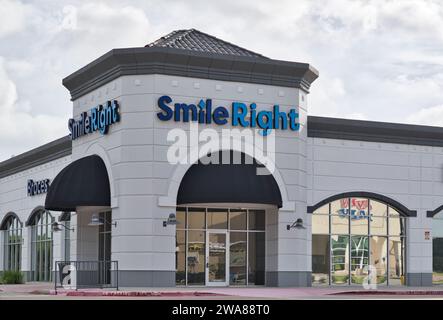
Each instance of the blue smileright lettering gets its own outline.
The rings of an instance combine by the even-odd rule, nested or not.
[[[163,121],[167,121],[171,119],[173,115],[173,111],[172,110],[167,104],[172,102],[172,100],[169,96],[165,95],[158,99],[158,106],[162,111],[163,112],[158,112],[157,115],[158,118]]]
[[[71,119],[68,120],[68,128],[70,132],[71,140],[74,140],[82,136],[98,131],[103,135],[108,132],[109,126],[120,121],[119,106],[118,102],[116,100],[112,101],[107,101],[104,105],[100,105],[89,110],[89,114],[86,112],[81,113],[79,120]]]
[[[262,135],[267,136],[272,129],[291,130],[296,131],[300,130],[299,115],[295,109],[290,109],[288,112],[280,111],[280,105],[274,105],[272,111],[262,110],[258,112],[256,103],[251,103],[248,108],[247,104],[240,102],[233,102],[231,106],[231,125],[254,128],[258,127],[263,130]],[[164,122],[172,119],[177,122],[187,122],[192,121],[204,124],[210,124],[213,122],[218,125],[226,125],[230,116],[228,109],[222,106],[212,109],[212,99],[200,99],[197,104],[181,103],[174,103],[172,108],[173,99],[169,96],[165,95],[159,98],[157,103],[161,111],[157,113],[157,117]]]
[[[235,126],[241,125],[239,126],[245,127],[249,126],[250,122],[246,120],[246,117],[248,113],[246,104],[238,102],[234,102],[233,104],[232,102],[232,125]]]

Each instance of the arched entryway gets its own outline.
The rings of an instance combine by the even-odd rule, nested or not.
[[[181,181],[177,197],[176,256],[176,285],[236,286],[265,284],[266,256],[265,232],[268,221],[267,215],[272,214],[276,215],[282,204],[281,193],[272,174],[258,175],[257,168],[264,168],[260,163],[244,154],[231,151],[220,151],[216,157],[203,158],[189,168]],[[218,159],[218,163],[210,162],[208,158]],[[226,162],[221,159],[232,159]]]
[[[61,217],[60,221],[64,223],[65,262],[59,262],[61,266],[66,262],[73,263],[77,271],[77,286],[104,286],[110,284],[112,263],[111,258],[112,217],[110,183],[107,167],[101,157],[97,155],[91,155],[76,160],[63,169],[55,178],[51,184],[45,200],[45,208],[49,210],[66,212]],[[70,251],[71,231],[76,232],[76,243],[74,252]]]

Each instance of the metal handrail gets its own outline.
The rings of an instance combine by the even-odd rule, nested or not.
[[[119,274],[118,267],[118,261],[88,260],[82,260],[78,261],[55,261],[54,287],[56,294],[58,288],[73,289],[77,290],[80,288],[112,288],[119,289],[118,278]]]

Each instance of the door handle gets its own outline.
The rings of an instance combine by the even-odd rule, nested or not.
[[[209,268],[209,262],[206,263],[206,268]]]

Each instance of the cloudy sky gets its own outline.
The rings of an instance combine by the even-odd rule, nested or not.
[[[67,121],[72,111],[68,92],[61,84],[62,79],[84,65],[113,48],[142,46],[176,29],[195,28],[275,59],[309,62],[320,71],[320,78],[312,85],[309,103],[309,114],[316,115],[443,126],[443,2],[418,0],[379,1],[363,0],[287,0],[270,1],[246,0],[201,1],[113,0],[100,1],[52,0],[0,0],[0,161],[67,134]]]

